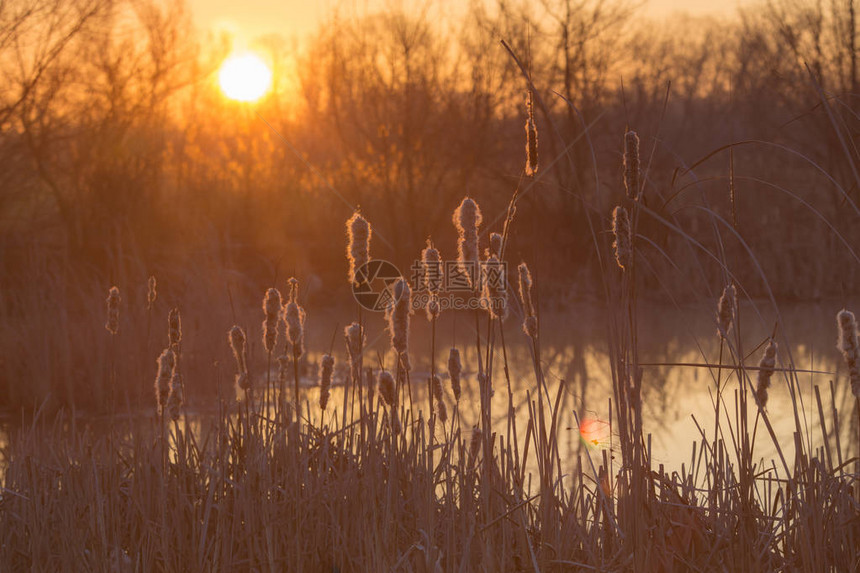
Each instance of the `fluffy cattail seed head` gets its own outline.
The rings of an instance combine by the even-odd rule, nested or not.
[[[469,466],[473,465],[476,460],[481,448],[482,438],[482,431],[477,425],[473,426],[469,450]]]
[[[495,256],[499,259],[501,259],[502,245],[502,235],[494,232],[490,234],[490,253]]]
[[[531,338],[536,338],[538,333],[537,320],[535,309],[532,298],[532,290],[533,282],[531,274],[525,262],[522,262],[518,267],[520,299],[524,310],[523,331]]]
[[[444,423],[447,419],[447,409],[444,400],[444,394],[440,378],[438,376],[434,375],[431,380],[431,387],[435,405],[436,407],[436,414],[440,421]]]
[[[355,284],[359,282],[356,278],[356,271],[369,261],[369,245],[372,233],[371,228],[367,220],[362,217],[359,211],[355,211],[353,215],[347,222],[348,245],[347,250],[347,255],[349,262],[349,276],[350,283]]]
[[[375,383],[375,379],[373,375],[373,371],[371,367],[366,367],[364,371],[363,382],[368,393],[368,403],[372,405],[374,397],[376,385]]]
[[[330,354],[325,354],[322,358],[320,366],[320,406],[321,410],[325,410],[329,399],[330,389],[334,365],[334,359]]]
[[[531,274],[525,262],[521,262],[518,267],[519,283],[519,291],[520,297],[524,310],[525,316],[533,316],[535,313],[534,306],[532,300],[532,287],[533,283]]]
[[[776,358],[778,346],[775,341],[770,340],[760,361],[759,365],[758,378],[756,390],[756,395],[762,409],[766,406],[768,399],[768,391],[776,363]]]
[[[358,322],[354,322],[345,328],[344,333],[348,354],[348,360],[351,372],[354,380],[358,380],[360,373],[361,357],[365,341],[363,330]]]
[[[155,276],[150,276],[148,280],[147,299],[147,309],[151,311],[154,307],[154,304],[157,298],[157,282]]]
[[[298,283],[297,279],[291,278],[289,282],[290,286],[290,297],[289,301],[284,308],[284,315],[287,328],[287,338],[292,348],[294,357],[299,358],[304,352],[304,327],[306,316],[304,309],[298,305],[297,299]]]
[[[617,263],[621,269],[629,269],[631,264],[633,255],[632,246],[632,236],[629,218],[627,211],[623,206],[618,206],[613,210],[612,217],[612,229],[614,237],[613,246]]]
[[[390,372],[384,370],[379,372],[378,381],[378,388],[381,398],[388,407],[393,407],[395,403],[395,394],[396,388],[395,381]]]
[[[624,180],[627,197],[634,201],[639,200],[640,186],[640,169],[639,138],[635,131],[629,131],[625,134],[624,143],[624,154],[623,158],[624,174]]]
[[[442,400],[438,400],[435,402],[436,408],[436,413],[439,421],[444,424],[447,420],[447,408],[446,403]]]
[[[155,396],[159,415],[161,415],[164,407],[166,407],[170,391],[170,384],[175,365],[175,354],[170,348],[166,348],[157,359],[158,371],[155,383]]]
[[[119,324],[119,305],[121,301],[120,292],[117,286],[112,286],[109,290],[109,294],[106,300],[107,306],[107,321],[104,327],[113,335],[117,335]]]
[[[411,290],[406,280],[400,279],[395,285],[394,290],[395,300],[389,314],[389,328],[392,346],[398,355],[405,355],[408,351],[410,315],[412,313]]]
[[[488,311],[492,317],[501,320],[507,316],[506,279],[504,272],[504,268],[495,254],[491,254],[485,263],[482,269],[483,274],[482,278],[483,288],[482,296]]]
[[[167,399],[167,409],[171,420],[176,421],[179,417],[181,408],[184,402],[184,386],[182,376],[178,368],[174,367],[170,382],[169,395]]]
[[[349,326],[345,327],[344,334],[346,341],[348,353],[350,360],[355,361],[359,359],[365,340],[363,330],[358,322],[352,322]]]
[[[848,353],[853,354],[858,351],[858,340],[856,320],[854,313],[845,309],[843,309],[837,313],[838,337],[837,347],[843,354]]]
[[[426,248],[422,250],[422,287],[431,293],[438,293],[442,285],[443,275],[443,266],[439,251],[433,246],[432,242],[428,239]]]
[[[400,375],[403,380],[401,381],[405,381],[406,373],[412,370],[411,366],[411,362],[407,353],[402,353],[399,357],[398,361],[401,367]]]
[[[237,325],[232,327],[228,334],[228,338],[237,366],[237,372],[235,380],[237,390],[241,390],[248,391],[251,387],[251,381],[249,376],[247,367],[246,344],[246,336],[242,328]]]
[[[721,338],[726,339],[733,324],[736,300],[736,290],[734,285],[730,284],[725,287],[719,300],[717,316],[718,326],[718,334]]]
[[[235,377],[235,384],[237,391],[237,395],[239,391],[248,392],[252,386],[250,377],[247,371],[237,373]]]
[[[524,318],[523,325],[523,331],[530,337],[534,339],[538,336],[537,320],[537,316],[528,316]]]
[[[426,312],[428,321],[433,321],[431,320],[437,319],[441,311],[441,304],[440,306],[438,295],[434,294],[431,294],[427,303],[426,308]]]
[[[280,293],[276,288],[270,288],[267,291],[263,301],[263,310],[265,314],[265,318],[262,324],[263,338],[264,346],[267,352],[272,353],[276,347],[278,334],[278,324],[282,301]]]
[[[181,341],[182,337],[180,312],[178,308],[174,308],[170,310],[168,317],[168,342],[170,346],[176,349]]]
[[[281,388],[287,388],[288,381],[290,373],[290,366],[291,360],[285,353],[277,357],[278,371],[278,382]]]
[[[858,340],[857,325],[855,315],[850,311],[843,309],[837,314],[838,336],[838,342],[837,347],[842,353],[849,371],[849,378],[852,388],[852,392],[856,397],[860,397],[860,345],[858,345]]]
[[[478,204],[466,196],[453,214],[453,221],[458,233],[458,263],[460,272],[468,278],[469,283],[472,288],[477,288],[477,271],[479,264],[478,229],[482,221],[482,216]]]
[[[448,365],[448,372],[451,382],[453,393],[456,401],[459,402],[461,394],[461,390],[460,379],[462,371],[462,367],[460,357],[460,351],[456,348],[452,347],[449,352]]]
[[[538,167],[538,134],[534,117],[533,102],[533,95],[530,89],[527,96],[527,120],[525,126],[525,130],[527,135],[526,150],[527,158],[525,172],[526,176],[533,176],[537,173]]]
[[[443,390],[440,378],[438,376],[434,375],[431,380],[431,385],[433,396],[435,400],[443,400]]]
[[[234,325],[228,333],[228,340],[239,370],[246,370],[245,355],[245,351],[246,337],[243,329],[239,325]]]

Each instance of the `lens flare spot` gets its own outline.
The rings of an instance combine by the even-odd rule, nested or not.
[[[579,431],[581,439],[586,446],[591,449],[609,449],[611,444],[611,430],[608,422],[597,419],[585,419],[580,422]]]

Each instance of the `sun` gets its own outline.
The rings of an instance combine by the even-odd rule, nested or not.
[[[252,102],[261,98],[270,89],[272,78],[271,71],[265,62],[255,54],[247,52],[232,55],[227,58],[222,65],[219,72],[219,84],[223,92],[228,98],[244,102]]]

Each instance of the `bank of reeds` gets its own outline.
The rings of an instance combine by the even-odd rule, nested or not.
[[[273,287],[266,292],[262,338],[265,355],[252,356],[252,333],[225,323],[223,340],[235,357],[235,378],[216,379],[218,414],[197,419],[180,413],[189,397],[178,371],[180,332],[179,311],[170,312],[168,346],[159,357],[152,418],[118,416],[102,434],[79,426],[75,415],[62,412],[52,421],[37,412],[32,423],[16,432],[9,447],[0,503],[0,570],[100,571],[785,571],[857,570],[860,527],[857,439],[844,439],[840,430],[859,410],[838,411],[837,388],[856,382],[856,323],[846,310],[838,314],[839,347],[850,373],[823,386],[833,405],[827,412],[816,384],[813,403],[806,402],[787,344],[776,344],[777,332],[753,349],[744,347],[743,291],[722,255],[710,253],[725,274],[722,296],[713,300],[719,359],[692,366],[712,375],[714,420],[691,420],[699,435],[690,444],[690,465],[668,469],[652,461],[649,430],[643,423],[643,388],[655,365],[640,361],[639,274],[651,271],[652,255],[665,254],[638,231],[641,220],[657,221],[687,240],[677,219],[669,220],[647,207],[647,169],[641,168],[639,136],[631,130],[625,134],[621,204],[609,212],[588,210],[606,299],[611,395],[606,397],[609,423],[618,448],[580,449],[576,460],[565,459],[558,444],[562,425],[579,425],[581,412],[564,410],[565,382],[548,383],[542,356],[540,282],[525,262],[510,261],[508,243],[514,235],[516,204],[549,169],[537,170],[537,124],[529,88],[527,165],[500,229],[477,230],[482,218],[475,198],[464,198],[453,219],[459,235],[459,264],[468,294],[487,305],[502,300],[505,307],[461,313],[469,335],[447,341],[436,329],[437,307],[428,313],[433,330],[430,356],[418,361],[419,347],[408,345],[412,294],[407,282],[397,282],[390,307],[391,349],[387,355],[363,356],[368,329],[362,315],[345,330],[345,347],[312,350],[325,354],[317,368],[323,392],[300,385],[299,361],[306,353],[304,327],[315,319],[300,306],[298,283],[291,278],[286,305]],[[355,215],[351,221],[349,283],[360,283],[369,248],[371,218]],[[518,320],[531,360],[531,379],[512,381],[504,320]],[[481,404],[475,427],[464,424],[460,413],[465,372],[475,372]],[[426,403],[412,400],[412,364],[431,363]],[[518,275],[490,284],[490,267],[507,260],[518,267]],[[283,326],[286,341],[277,385],[271,379],[272,355]],[[793,440],[780,441],[770,421],[776,416],[795,420]],[[771,411],[767,396],[777,388],[791,396],[791,411]],[[440,348],[451,347],[445,379],[436,369],[436,337]],[[332,386],[344,386],[341,412],[327,413]],[[763,440],[777,452],[774,460],[761,464],[757,452]],[[491,397],[498,391],[507,397],[507,407],[491,416]],[[729,236],[740,232],[711,211],[714,224]],[[119,330],[109,315],[110,337],[136,328],[130,317]],[[138,329],[148,333],[153,297]],[[524,394],[526,415],[518,416],[515,395]],[[335,355],[345,356],[346,373],[334,370]],[[250,373],[265,363],[267,376],[259,380]],[[260,317],[235,317],[240,324],[253,324]],[[440,258],[424,252],[425,267]]]

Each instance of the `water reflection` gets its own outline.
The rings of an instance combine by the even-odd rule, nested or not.
[[[644,430],[650,437],[652,464],[680,470],[682,464],[690,465],[694,442],[713,439],[717,380],[723,385],[722,421],[724,437],[729,440],[729,426],[737,427],[736,396],[740,387],[737,370],[692,365],[714,365],[720,361],[720,343],[714,331],[713,310],[705,307],[668,312],[664,308],[642,311],[639,360],[643,365],[642,409]],[[610,405],[613,394],[611,362],[601,320],[594,312],[549,315],[542,326],[540,361],[550,403],[559,398],[560,412],[557,427],[563,474],[573,474],[582,455],[590,455],[598,466],[604,455],[615,456],[618,446]],[[835,324],[829,306],[800,306],[780,315],[778,367],[812,371],[791,375],[779,372],[774,375],[767,410],[778,441],[789,461],[794,458],[795,403],[807,448],[819,447],[823,439],[815,387],[820,387],[821,410],[831,433],[836,426],[832,416],[833,404],[841,413],[838,427],[844,450],[855,436],[848,428],[853,402],[834,343]],[[504,352],[498,338],[492,363],[494,393],[492,403],[494,430],[509,443],[508,413],[512,412],[519,441],[524,439],[529,418],[528,395],[534,399],[537,386],[531,349],[514,318],[506,323]],[[446,370],[451,336],[437,336],[435,368],[443,379],[448,410],[458,412],[463,430],[480,422],[480,400],[477,379],[478,356],[473,343],[466,344],[465,326],[460,325],[459,344],[463,365],[461,400],[455,405]],[[320,412],[316,369],[321,353],[308,353],[301,382],[303,409],[314,426],[339,426],[344,406],[344,382],[348,377],[344,351],[335,347],[336,367],[327,412]],[[414,419],[427,419],[430,337],[427,322],[414,319],[410,354],[412,358],[411,389]],[[195,396],[190,391],[188,415],[173,428],[204,436],[230,413],[229,399],[219,402],[215,396]],[[776,316],[747,312],[757,319],[745,322],[743,341],[746,366],[757,366],[762,351],[759,347],[772,331]],[[113,418],[130,432],[158,432],[154,409],[148,407],[131,416]],[[379,324],[367,331],[378,334],[370,339],[365,364],[377,368],[385,359],[389,340]],[[754,458],[768,463],[778,452],[763,423],[757,423]],[[11,433],[0,425],[0,480],[4,477]],[[80,420],[96,436],[103,433],[108,417]],[[309,344],[310,348],[328,348],[331,329],[319,327],[320,339]],[[255,373],[259,408],[267,373],[258,369]],[[749,424],[755,424],[756,412],[754,401]],[[272,405],[260,413],[274,417]],[[799,391],[793,400],[790,389],[793,383]],[[231,391],[226,384],[219,393],[226,396]],[[731,363],[724,348],[723,363]],[[755,371],[746,373],[755,382]],[[836,382],[831,395],[830,380]],[[486,365],[486,353],[480,361]]]

